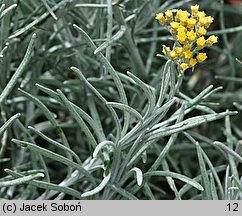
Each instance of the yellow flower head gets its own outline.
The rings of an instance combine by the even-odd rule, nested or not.
[[[160,24],[165,25],[166,23],[166,21],[163,13],[159,13],[155,15],[157,16],[154,18],[160,22]]]
[[[187,60],[188,59],[192,58],[193,52],[189,50],[185,50],[187,51],[184,51],[184,56]]]
[[[189,29],[193,29],[197,21],[195,21],[197,20],[193,18],[189,18],[187,21],[187,28]]]
[[[178,40],[181,44],[185,43],[186,39],[187,39],[186,32],[182,31],[178,31],[177,38]]]
[[[208,32],[207,31],[204,27],[198,27],[197,32],[197,36],[199,37],[204,35]]]
[[[207,23],[207,18],[206,17],[202,17],[200,18],[199,19],[199,26],[205,26]]]
[[[177,11],[176,18],[176,19],[182,23],[184,25],[185,25],[188,19],[189,15],[188,11],[184,11],[180,9]]]
[[[166,18],[165,16],[166,21],[172,21],[173,19],[173,14],[172,10],[167,10],[165,13]]]
[[[175,17],[176,21],[180,21],[180,18],[182,11],[180,8],[177,12]]]
[[[182,63],[180,66],[181,70],[185,71],[186,70],[190,67],[189,66],[187,63]]]
[[[193,58],[192,57],[189,61],[189,65],[190,67],[194,67],[197,63],[197,60]]]
[[[207,57],[206,53],[198,53],[197,57],[196,57],[198,62],[202,62],[207,59]]]
[[[180,25],[177,30],[179,32],[186,32],[187,31],[186,27],[185,27],[181,25]]]
[[[181,14],[180,19],[181,23],[185,25],[186,25],[187,21],[188,21],[189,13],[187,11],[183,11]]]
[[[204,37],[203,35],[202,37],[200,37],[198,38],[196,43],[197,43],[198,48],[201,48],[199,49],[203,48],[206,42],[205,38]]]
[[[197,18],[198,16],[199,20],[207,15],[206,14],[204,11],[200,11],[197,13]]]
[[[177,22],[174,21],[170,23],[170,25],[172,29],[172,30],[176,31],[180,26],[181,25]]]
[[[188,11],[180,9],[176,11],[168,10],[164,13],[160,13],[156,14],[156,19],[169,30],[175,42],[173,49],[164,46],[162,51],[166,58],[170,59],[176,63],[180,68],[183,72],[189,68],[193,68],[198,62],[202,62],[207,59],[207,54],[199,51],[205,47],[209,47],[218,42],[217,36],[213,35],[206,39],[205,36],[207,32],[207,28],[210,26],[213,21],[213,17],[205,15],[207,14],[203,11],[199,11],[199,7],[200,6],[196,5],[191,7],[191,15]]]
[[[214,18],[210,16],[208,16],[207,15],[206,20],[205,28],[208,28],[211,24],[213,22]]]
[[[192,16],[196,16],[199,10],[199,5],[194,5],[196,6],[191,6],[191,8]]]
[[[217,36],[213,35],[209,37],[206,41],[206,46],[208,46],[209,47],[218,42],[217,38],[219,38]]]
[[[190,31],[188,31],[187,34],[187,39],[190,41],[194,41],[196,38],[196,33],[192,30]]]
[[[176,57],[176,52],[174,51],[172,51],[169,53],[171,58],[174,59],[176,59],[177,55]]]
[[[175,50],[176,54],[178,57],[182,57],[183,55],[183,48],[181,47],[176,47]]]

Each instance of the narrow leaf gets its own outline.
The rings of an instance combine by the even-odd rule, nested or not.
[[[40,177],[44,177],[44,174],[42,173],[37,173],[35,174],[34,174],[22,177],[12,180],[1,182],[0,183],[0,188],[3,187],[8,187],[16,185],[18,185],[28,182],[32,180]]]
[[[178,179],[196,188],[201,191],[204,191],[203,187],[196,181],[193,179],[187,177],[183,175],[177,173],[166,171],[150,171],[152,172],[148,172],[144,174],[144,176],[145,178],[155,176],[168,176],[173,178]]]
[[[34,32],[31,39],[24,57],[21,63],[14,74],[11,78],[9,82],[8,82],[6,86],[3,90],[0,96],[0,104],[2,104],[2,103],[11,92],[12,91],[14,87],[17,83],[19,79],[22,75],[26,67],[30,60],[34,45],[36,39],[36,35]]]

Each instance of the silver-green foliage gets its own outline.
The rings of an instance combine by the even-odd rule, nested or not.
[[[0,134],[1,138],[0,153],[0,165],[4,167],[4,175],[1,167],[0,192],[1,199],[61,199],[65,198],[82,199],[239,199],[242,189],[240,180],[241,174],[238,169],[242,160],[241,154],[242,150],[240,142],[232,133],[230,116],[238,113],[234,111],[214,111],[206,100],[222,89],[210,85],[197,95],[184,93],[181,88],[184,77],[177,70],[173,62],[168,61],[164,64],[159,58],[155,57],[157,44],[158,29],[153,27],[147,62],[142,59],[144,52],[136,45],[140,34],[145,34],[147,23],[157,26],[153,20],[153,13],[159,10],[178,7],[185,2],[166,1],[162,6],[159,1],[135,1],[132,6],[137,8],[130,15],[125,11],[122,4],[114,4],[109,0],[98,3],[81,4],[67,0],[45,1],[20,1],[21,7],[11,0],[0,6],[0,20],[1,24],[0,45],[1,92],[0,96],[1,116]],[[226,118],[224,131],[227,145],[193,131],[194,128],[201,131],[200,126],[213,127],[213,121]],[[27,50],[25,55],[19,57],[17,63],[11,54],[11,49],[16,50],[16,38],[24,39],[22,49]],[[25,19],[20,23],[11,13],[20,13]],[[114,53],[120,44],[124,47],[120,50],[127,53],[122,55]],[[11,160],[11,169],[4,165]],[[122,1],[127,8],[130,1]],[[214,164],[212,158],[221,157]],[[224,180],[219,175],[220,171],[225,175]],[[27,11],[33,11],[30,16],[26,16]],[[140,18],[134,25],[135,16]],[[107,19],[99,19],[107,14]],[[125,73],[126,67],[131,71]],[[158,63],[160,68],[154,67]],[[35,33],[30,32],[35,28]]]

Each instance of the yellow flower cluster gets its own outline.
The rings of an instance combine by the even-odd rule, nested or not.
[[[199,11],[199,7],[200,6],[196,5],[191,7],[191,14],[187,11],[179,9],[180,10],[168,10],[164,13],[160,13],[156,14],[156,18],[159,22],[162,25],[168,29],[173,37],[175,41],[173,49],[169,47],[164,46],[162,52],[167,58],[171,59],[180,66],[181,70],[184,71],[189,68],[193,68],[198,62],[203,62],[207,57],[206,53],[198,52],[205,47],[209,47],[218,42],[217,40],[217,36],[213,35],[206,39],[203,37],[207,34],[207,29],[211,24],[213,22],[213,18],[210,16],[206,16],[206,13],[203,11]]]

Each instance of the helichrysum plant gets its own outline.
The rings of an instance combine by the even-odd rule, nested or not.
[[[226,110],[211,97],[218,95],[222,88],[211,85],[203,89],[188,90],[186,83],[182,86],[183,75],[184,71],[205,60],[207,56],[201,49],[211,46],[217,42],[217,36],[206,37],[206,33],[213,20],[196,6],[192,6],[190,14],[182,10],[168,10],[164,13],[157,13],[156,18],[172,35],[174,42],[173,47],[164,46],[163,53],[167,61],[163,65],[156,56],[157,48],[161,44],[158,40],[160,31],[153,16],[161,5],[164,10],[177,7],[177,3],[185,5],[185,1],[167,1],[163,4],[160,0],[149,1],[141,0],[123,1],[122,5],[110,0],[104,1],[101,5],[99,0],[88,1],[54,0],[50,1],[14,0],[0,0],[0,140],[0,198],[5,199],[165,199],[240,199],[241,189],[239,166],[242,162],[241,153],[241,130],[231,117],[238,112]],[[226,52],[216,48],[223,55],[231,50],[227,46]]]
[[[207,54],[201,51],[204,47],[210,47],[214,44],[218,42],[217,37],[218,36],[212,35],[206,39],[205,36],[209,27],[213,21],[213,17],[209,16],[208,17],[204,11],[199,11],[199,5],[191,6],[191,12],[189,13],[188,11],[179,9],[180,10],[168,10],[164,13],[160,13],[156,14],[156,18],[162,26],[163,26],[169,31],[172,36],[174,43],[173,47],[164,46],[162,51],[166,58],[170,59],[178,65],[183,72],[189,68],[193,68],[198,63],[202,62],[207,59]]]

